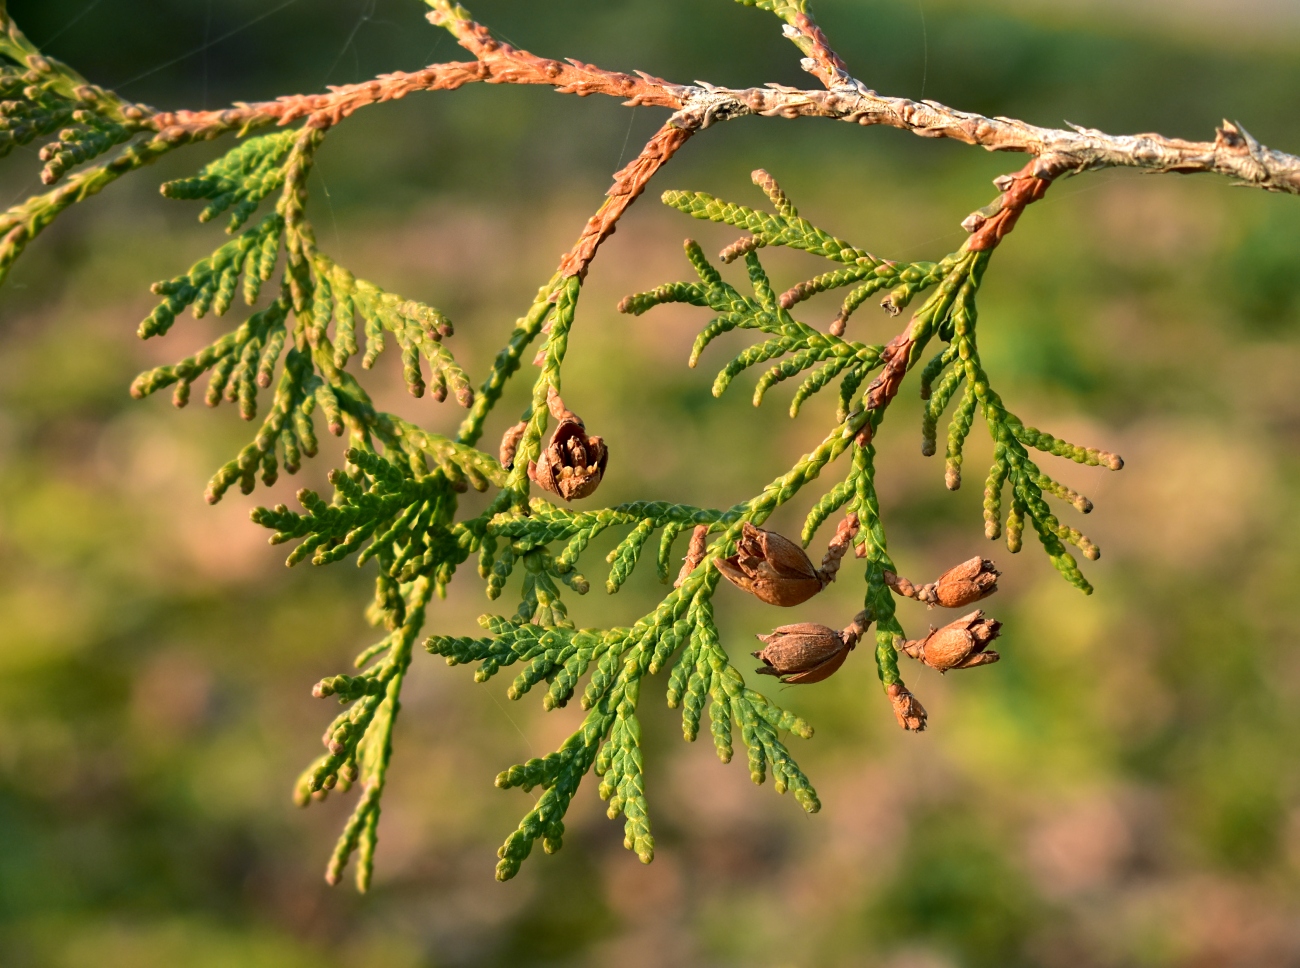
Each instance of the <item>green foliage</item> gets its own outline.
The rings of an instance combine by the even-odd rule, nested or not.
[[[435,308],[396,295],[356,277],[315,248],[314,233],[303,215],[304,183],[321,134],[309,127],[251,139],[204,168],[198,177],[166,183],[163,194],[176,199],[210,199],[199,220],[206,221],[234,206],[229,232],[239,229],[273,191],[281,192],[275,211],[194,265],[185,275],[155,284],[152,291],[165,298],[139,326],[142,339],[165,334],[187,307],[196,318],[227,313],[242,278],[244,301],[253,306],[278,266],[282,246],[287,257],[278,300],[191,358],[139,375],[131,389],[140,398],[175,383],[174,403],[185,406],[193,380],[211,370],[206,402],[215,407],[223,398],[238,403],[243,419],[255,419],[259,389],[270,387],[282,355],[284,359],[270,412],[254,440],[213,476],[207,498],[215,503],[237,481],[243,494],[253,491],[259,467],[265,484],[275,482],[280,466],[295,474],[303,456],[315,456],[317,445],[313,414],[319,406],[331,433],[339,437],[350,425],[354,438],[368,446],[371,436],[411,458],[417,454],[395,439],[403,433],[396,418],[374,412],[367,395],[344,368],[358,351],[358,327],[364,336],[363,368],[373,367],[391,333],[399,345],[407,388],[418,398],[427,390],[423,366],[428,366],[434,399],[443,401],[450,390],[462,406],[471,406],[474,396],[468,377],[441,340],[453,334],[450,320]],[[424,439],[407,433],[406,442]]]
[[[786,745],[785,735],[811,738],[810,724],[747,685],[723,644],[712,601],[724,574],[718,562],[746,549],[741,541],[842,456],[847,469],[808,513],[801,535],[806,547],[832,515],[843,515],[865,571],[864,617],[876,626],[874,657],[881,684],[897,696],[902,628],[886,576],[894,570],[880,513],[873,442],[892,399],[933,339],[947,344],[921,368],[923,451],[936,453],[940,420],[953,407],[946,435],[946,484],[959,488],[966,441],[980,417],[996,447],[984,500],[985,532],[1017,551],[1028,522],[1054,565],[1073,586],[1091,591],[1066,543],[1095,559],[1096,546],[1053,514],[1045,494],[1088,512],[1092,504],[1039,469],[1029,450],[1119,470],[1120,459],[1027,426],[1006,408],[983,368],[976,338],[976,295],[993,253],[972,243],[936,262],[895,262],[843,241],[804,218],[769,174],[753,173],[774,212],[733,204],[699,192],[667,191],[662,201],[688,216],[745,230],[718,258],[743,261],[749,294],[732,285],[692,240],[684,248],[698,281],[670,283],[623,299],[620,310],[636,315],[675,301],[711,310],[689,357],[693,368],[714,340],[732,330],[755,330],[760,338],[724,365],[712,384],[717,397],[750,368],[765,365],[752,397],[756,407],[778,383],[798,378],[789,414],[817,393],[837,383],[839,411],[821,443],[750,499],[724,509],[646,500],[581,511],[528,495],[539,464],[564,461],[562,431],[582,423],[559,403],[564,366],[587,268],[563,268],[542,286],[477,392],[445,343],[454,330],[443,312],[356,277],[319,249],[308,213],[308,177],[329,130],[348,112],[218,113],[205,124],[168,124],[41,57],[7,21],[9,67],[0,67],[0,150],[59,133],[42,151],[47,184],[114,147],[137,139],[107,164],[78,171],[56,192],[30,199],[0,217],[0,274],[57,214],[124,174],[187,142],[232,134],[241,141],[194,176],[165,183],[168,198],[204,202],[201,223],[229,212],[228,240],[183,274],[153,285],[161,300],[138,328],[143,339],[167,334],[181,314],[225,316],[240,291],[251,308],[273,287],[275,297],[197,354],[137,376],[131,392],[140,398],[172,385],[176,406],[186,405],[193,381],[208,373],[207,404],[236,403],[244,420],[256,419],[260,392],[275,387],[254,439],[212,476],[206,496],[215,503],[236,483],[246,495],[318,453],[317,410],[334,436],[349,435],[344,467],[331,471],[332,498],[302,488],[299,513],[284,505],[252,512],[275,544],[296,542],[286,563],[375,562],[375,596],[366,617],[385,634],[355,660],[356,672],[325,677],[313,691],[346,707],[326,728],[323,754],[301,775],[294,796],[301,805],[360,784],[360,796],[326,869],[333,883],[355,855],[358,888],[369,886],[400,691],[429,606],[473,555],[491,601],[519,579],[514,614],[482,616],[483,638],[431,635],[424,647],[453,665],[475,664],[479,683],[518,666],[507,694],[514,701],[543,686],[547,711],[578,699],[587,716],[557,751],[504,769],[496,786],[542,792],[499,850],[498,879],[514,877],[538,840],[548,854],[561,848],[566,812],[584,777],[594,770],[611,819],[624,817],[625,846],[647,864],[654,856],[638,707],[644,678],[666,672],[668,705],[681,711],[684,739],[697,739],[707,710],[710,739],[724,764],[733,758],[737,729],[753,782],[788,792],[808,814],[821,808],[817,793]],[[655,607],[626,626],[577,629],[560,589],[589,592],[579,566],[593,539],[616,528],[623,536],[608,556],[607,593],[623,588],[658,533],[656,573],[667,584],[675,540],[694,530],[688,565]],[[374,367],[392,337],[399,349],[404,380],[413,396],[453,397],[469,412],[454,441],[377,409],[348,366]],[[507,382],[540,337],[532,395],[499,461],[476,446]],[[899,335],[883,346],[846,339],[846,325],[868,298],[887,290],[882,306],[891,317],[923,298]],[[776,245],[827,260],[832,266],[778,294],[758,255]],[[780,16],[801,50],[812,51],[803,0],[740,0]],[[849,290],[827,333],[795,318],[791,311],[816,294]],[[429,0],[440,25],[492,52],[459,4]],[[481,513],[463,514],[458,497],[470,488],[495,492]],[[277,132],[248,138],[251,128],[280,120]],[[561,428],[545,439],[552,417]]]
[[[788,20],[798,13],[807,13],[808,5],[806,0],[736,0],[746,6],[753,6],[761,10],[772,12],[784,19]]]
[[[92,84],[69,67],[42,55],[0,7],[0,157],[47,137],[40,151],[42,183],[49,185],[64,182],[59,188],[30,198],[0,213],[0,283],[29,243],[69,207],[99,192],[118,178],[195,139],[192,133],[179,130],[158,131],[149,124],[153,112]],[[106,164],[85,168],[65,180],[69,170],[134,140]]]
[[[960,488],[963,447],[979,411],[984,417],[996,447],[985,502],[986,533],[992,538],[1001,534],[1001,494],[1008,483],[1013,496],[1007,529],[1009,549],[1017,551],[1025,518],[1033,525],[1052,563],[1070,583],[1088,593],[1091,587],[1062,543],[1075,544],[1089,559],[1099,557],[1098,549],[1085,535],[1060,522],[1043,499],[1045,491],[1087,512],[1092,504],[1041,471],[1028,455],[1027,447],[1086,464],[1120,470],[1123,460],[1106,452],[1072,444],[1024,424],[1004,407],[981,367],[975,336],[975,299],[990,253],[954,253],[937,263],[901,264],[884,260],[835,237],[799,217],[782,193],[776,214],[764,212],[699,193],[664,192],[663,202],[693,217],[747,229],[753,237],[724,251],[724,257],[741,247],[754,297],[744,296],[724,280],[695,243],[687,241],[687,256],[701,282],[670,284],[626,298],[619,308],[637,315],[661,303],[682,302],[704,306],[718,313],[697,338],[690,361],[693,367],[713,338],[733,329],[757,329],[771,337],[742,351],[717,375],[712,392],[719,397],[735,376],[754,365],[782,359],[759,378],[753,398],[756,407],[772,385],[811,370],[795,393],[790,410],[793,417],[807,398],[839,378],[841,387],[839,417],[857,434],[865,414],[874,428],[883,414],[872,411],[862,382],[881,365],[882,346],[851,342],[796,321],[787,309],[810,294],[862,282],[838,318],[841,323],[867,297],[856,293],[892,288],[884,307],[895,313],[929,288],[936,290],[915,314],[907,332],[912,342],[909,359],[915,359],[934,335],[949,344],[921,370],[921,393],[928,401],[922,420],[922,453],[934,454],[937,425],[962,384],[966,386],[949,425],[946,464],[948,488]],[[757,248],[779,244],[854,267],[821,275],[796,285],[778,299],[757,255]],[[842,490],[830,491],[810,516],[804,544],[832,511],[842,507],[861,514],[864,507],[847,499],[854,486],[850,477]],[[868,486],[875,474],[870,458],[862,471]],[[755,171],[755,184],[770,182],[770,175]],[[879,569],[893,568],[882,555]]]
[[[361,784],[361,795],[328,863],[326,876],[330,883],[337,883],[352,853],[357,852],[357,888],[366,891],[371,879],[382,793],[392,752],[392,732],[400,704],[399,698],[402,681],[410,662],[413,644],[424,621],[424,613],[432,588],[427,577],[412,582],[404,595],[394,596],[384,603],[384,617],[400,625],[356,659],[357,668],[365,668],[358,677],[336,676],[322,680],[313,691],[318,697],[337,696],[342,703],[352,702],[351,708],[337,716],[327,729],[322,740],[328,751],[303,772],[295,789],[295,799],[301,806],[314,799],[324,799],[332,789],[348,790],[355,782]]]
[[[57,183],[69,169],[97,157],[142,131],[143,110],[88,82],[69,67],[43,56],[13,25],[0,8],[0,54],[8,61],[0,66],[0,158],[8,155],[13,149],[55,134],[42,148],[39,156],[45,164],[40,178],[47,186]]]
[[[208,204],[199,215],[200,222],[206,222],[234,207],[227,229],[232,234],[242,226],[266,198],[283,186],[285,175],[284,163],[298,137],[297,130],[287,129],[272,134],[248,139],[206,167],[196,176],[164,183],[161,187],[162,194],[169,198],[184,200],[209,200]]]

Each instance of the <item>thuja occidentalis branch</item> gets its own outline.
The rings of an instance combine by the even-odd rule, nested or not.
[[[1096,559],[1096,545],[1053,515],[1048,495],[1086,514],[1092,503],[1040,470],[1028,450],[1119,470],[1118,455],[1078,446],[1024,424],[992,389],[977,348],[975,295],[995,249],[1058,176],[1117,165],[1161,172],[1216,172],[1268,190],[1300,192],[1300,159],[1265,148],[1227,121],[1213,143],[1049,129],[876,94],[852,76],[801,0],[739,0],[775,13],[824,90],[689,85],[544,58],[501,42],[451,0],[427,0],[432,22],[449,30],[475,59],[220,111],[158,111],[120,99],[39,54],[6,18],[0,0],[0,94],[0,151],[59,131],[41,150],[46,184],[65,183],[0,215],[0,273],[60,211],[176,147],[230,133],[244,140],[194,177],[164,184],[168,197],[208,201],[201,221],[230,210],[229,241],[182,275],[153,286],[162,301],[140,327],[142,338],[164,334],[182,310],[223,315],[241,278],[249,306],[286,256],[278,299],[185,361],[142,373],[131,389],[141,397],[171,384],[182,407],[197,376],[211,372],[206,402],[234,401],[248,420],[280,367],[272,408],[256,438],[212,478],[210,501],[237,482],[248,493],[259,470],[265,484],[317,451],[311,413],[320,409],[332,434],[351,432],[345,467],[331,472],[332,502],[304,488],[297,497],[305,512],[258,508],[253,519],[274,530],[273,543],[298,541],[287,561],[378,563],[376,594],[368,616],[389,634],[356,658],[358,674],[323,678],[313,692],[348,704],[322,737],[327,751],[303,776],[296,795],[303,804],[358,783],[363,795],[329,866],[332,882],[355,852],[359,887],[368,885],[400,686],[428,603],[472,555],[494,601],[514,574],[523,584],[515,614],[482,616],[488,638],[430,637],[425,648],[455,664],[477,662],[479,682],[518,663],[510,699],[544,685],[548,710],[580,696],[587,719],[557,751],[501,772],[497,786],[544,790],[499,853],[498,877],[509,878],[539,839],[548,852],[560,848],[568,803],[588,771],[601,775],[600,794],[626,821],[626,845],[647,863],[653,854],[642,770],[637,703],[641,678],[666,670],[669,706],[682,709],[683,734],[693,741],[706,708],[718,757],[728,762],[738,727],[755,783],[769,775],[812,813],[820,802],[784,745],[784,735],[812,736],[808,724],[748,687],[722,647],[711,598],[724,579],[772,607],[801,606],[827,587],[850,547],[865,563],[865,606],[845,629],[802,621],[761,636],[763,669],[794,685],[831,676],[875,625],[874,661],[884,691],[902,728],[922,731],[928,716],[899,673],[900,654],[942,673],[991,664],[1000,623],[978,611],[910,640],[895,613],[895,595],[949,608],[968,606],[996,590],[995,564],[976,556],[926,584],[901,578],[889,556],[874,483],[875,435],[890,405],[931,341],[947,344],[921,369],[922,453],[935,454],[937,420],[955,403],[944,462],[948,488],[962,484],[963,447],[978,413],[995,441],[984,497],[985,534],[1017,552],[1028,523],[1061,575],[1085,593],[1092,590],[1065,545]],[[1021,171],[995,179],[999,197],[963,221],[970,239],[939,262],[896,263],[845,243],[802,218],[772,175],[752,173],[775,214],[692,192],[666,192],[663,201],[689,215],[746,230],[719,258],[743,261],[753,295],[742,295],[689,239],[685,252],[700,281],[671,283],[623,299],[619,310],[638,315],[663,302],[688,302],[717,314],[696,340],[691,367],[714,338],[737,327],[765,334],[724,367],[713,385],[717,396],[746,368],[776,362],[758,381],[754,404],[777,382],[801,376],[790,411],[835,380],[841,382],[836,424],[820,445],[754,497],[724,510],[648,500],[578,512],[567,505],[597,491],[610,449],[561,398],[562,370],[582,288],[597,251],[661,167],[694,135],[715,123],[748,116],[827,117],[1032,155]],[[453,328],[441,311],[356,278],[318,249],[307,213],[307,175],[328,130],[361,108],[419,91],[452,90],[471,82],[544,85],[581,96],[601,94],[672,112],[614,183],[502,348],[477,394],[442,340]],[[559,589],[589,590],[576,565],[595,537],[614,526],[630,529],[609,554],[608,592],[618,592],[659,530],[658,575],[667,585],[675,539],[692,535],[673,591],[629,627],[578,630]],[[354,356],[368,369],[393,339],[400,348],[403,375],[412,394],[455,399],[470,410],[454,441],[377,410],[347,366]],[[502,439],[499,463],[475,446],[505,386],[540,336],[531,403]],[[901,332],[883,346],[848,339],[848,318],[871,294],[888,289],[882,308],[897,317],[916,295],[932,290]],[[808,512],[800,544],[759,525],[846,453],[847,473]],[[832,261],[831,269],[777,294],[757,254],[767,245],[785,245]],[[789,310],[815,293],[853,286],[826,332],[794,319]],[[457,520],[457,494],[469,487],[499,490],[482,514]],[[839,521],[819,569],[803,550],[834,515]],[[242,226],[268,197],[275,209],[250,229]],[[125,144],[107,164],[70,170]],[[564,502],[529,497],[532,483]]]

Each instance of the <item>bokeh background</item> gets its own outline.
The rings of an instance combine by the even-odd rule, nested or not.
[[[587,783],[575,800],[562,853],[534,856],[508,885],[493,881],[494,850],[529,805],[526,793],[493,789],[496,771],[560,743],[579,714],[505,699],[506,676],[485,686],[419,652],[407,685],[371,894],[326,888],[320,874],[351,798],[295,810],[288,792],[334,708],[308,694],[318,677],[342,671],[374,634],[360,619],[372,576],[346,565],[288,570],[247,512],[323,482],[337,449],[269,491],[205,506],[204,482],[252,433],[230,408],[173,410],[164,398],[132,403],[125,390],[136,371],[184,356],[221,331],[221,321],[183,319],[164,340],[136,341],[153,280],[173,276],[221,242],[192,204],[162,201],[158,181],[191,173],[221,148],[185,150],[64,216],[20,261],[0,296],[0,963],[17,968],[583,965],[1180,968],[1300,966],[1300,203],[1208,180],[1102,173],[1059,184],[998,252],[981,301],[985,361],[1005,399],[1028,422],[1125,455],[1124,472],[1053,467],[1098,504],[1085,529],[1103,546],[1090,599],[1065,586],[1031,541],[1016,558],[981,539],[979,482],[990,448],[976,430],[961,492],[944,491],[941,464],[919,457],[919,401],[901,397],[882,432],[879,482],[892,549],[905,572],[922,581],[976,552],[992,553],[1006,574],[989,610],[1005,623],[999,665],[945,678],[911,665],[904,673],[931,712],[930,732],[907,736],[896,728],[865,653],[820,686],[776,689],[818,728],[813,741],[793,743],[825,806],[816,817],[716,760],[708,740],[686,745],[657,681],[642,693],[657,860],[642,868]],[[619,296],[688,274],[679,243],[692,233],[714,251],[732,237],[657,205],[658,189],[691,187],[757,203],[747,172],[768,167],[811,219],[890,258],[936,258],[961,244],[960,219],[994,195],[988,180],[1020,162],[952,144],[826,122],[742,119],[694,138],[626,219],[593,268],[572,342],[565,396],[614,454],[600,499],[670,498],[723,507],[754,493],[823,435],[830,400],[787,419],[788,388],[751,408],[752,374],[717,402],[707,388],[735,341],[711,349],[698,372],[683,365],[703,311],[668,307],[634,320],[613,311]],[[313,178],[312,212],[322,247],[361,275],[444,308],[458,323],[453,350],[477,376],[624,162],[663,119],[660,112],[531,89],[473,86],[369,109],[330,135]],[[1272,146],[1300,150],[1300,7],[1284,1],[821,0],[818,16],[856,73],[878,89],[1031,120],[1205,138],[1228,116]],[[159,107],[210,106],[342,83],[458,55],[413,0],[9,0],[29,36],[94,79]],[[685,80],[808,83],[771,17],[721,0],[479,0],[473,12],[520,46]],[[727,647],[748,667],[753,634],[788,620],[847,621],[860,599],[860,573],[851,562],[835,586],[797,611],[778,615],[726,588],[717,597]],[[599,590],[605,543],[587,553],[594,592],[571,606],[580,625],[627,624],[662,594],[649,567],[612,599]],[[405,399],[393,357],[369,381],[381,403],[439,430],[455,427],[455,406]],[[429,630],[468,632],[488,603],[471,568],[430,616]],[[34,190],[39,163],[28,150],[5,162],[4,203]],[[767,260],[780,285],[819,271],[806,257],[776,252]],[[852,327],[883,342],[896,325],[866,307]],[[773,520],[793,534],[818,487]],[[497,434],[523,405],[519,386],[489,430]],[[830,300],[808,303],[804,319],[829,321]],[[903,609],[909,630],[925,630],[921,607]]]

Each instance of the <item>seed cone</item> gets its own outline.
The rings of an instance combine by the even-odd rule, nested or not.
[[[826,582],[800,547],[780,534],[759,529],[746,522],[735,554],[726,559],[714,559],[722,575],[738,587],[767,603],[784,607],[795,606],[808,600],[825,586]]]
[[[998,661],[1000,657],[998,653],[987,649],[988,644],[998,637],[1002,623],[984,617],[983,611],[978,609],[942,628],[931,630],[927,638],[905,642],[902,648],[908,655],[941,672],[969,668]]]
[[[920,732],[925,730],[927,725],[927,714],[924,708],[903,683],[899,682],[888,686],[886,691],[890,699],[893,710],[899,725],[905,730]]]
[[[951,608],[961,608],[974,603],[996,592],[1000,573],[992,561],[976,556],[948,570],[935,582],[917,587],[905,578],[888,571],[884,572],[884,578],[889,587],[899,594],[925,602],[932,607],[936,605]]]
[[[588,436],[582,419],[565,407],[561,399],[552,387],[548,397],[548,406],[559,424],[538,461],[529,463],[529,477],[541,487],[569,501],[587,496],[594,492],[602,480],[608,462],[608,451],[601,437]]]
[[[935,583],[935,602],[943,608],[960,608],[972,604],[996,592],[999,573],[992,561],[977,556],[945,572]]]
[[[869,613],[864,611],[859,613],[845,629],[838,631],[817,623],[800,623],[779,627],[769,634],[756,636],[766,647],[751,654],[765,663],[756,672],[779,677],[786,684],[807,684],[822,681],[837,671],[871,624]]]
[[[807,684],[824,680],[840,668],[852,647],[841,633],[826,626],[815,623],[798,623],[777,628],[771,634],[756,636],[766,647],[751,654],[765,664],[757,670],[761,674],[777,676],[786,684]]]

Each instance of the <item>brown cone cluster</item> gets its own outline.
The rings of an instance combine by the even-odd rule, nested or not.
[[[1000,634],[1001,622],[985,618],[983,611],[978,609],[939,629],[932,629],[924,639],[907,641],[902,648],[908,655],[941,672],[969,668],[998,661],[1000,657],[998,653],[986,648]]]
[[[841,523],[828,548],[822,568],[817,570],[800,546],[781,535],[745,523],[734,556],[714,560],[721,574],[734,584],[767,603],[787,607],[805,603],[834,579],[841,560],[861,529],[856,515],[849,513]],[[810,684],[826,680],[841,667],[871,623],[865,610],[846,628],[839,631],[818,623],[799,623],[778,627],[769,634],[756,636],[764,647],[752,654],[763,663],[756,672],[777,677],[784,684]],[[999,636],[1001,625],[978,609],[920,639],[903,642],[900,650],[942,673],[996,662],[1001,657],[987,647]],[[934,605],[958,609],[995,593],[1000,572],[990,560],[974,557],[944,572],[935,582],[918,587],[891,572],[884,572],[887,585],[899,594]],[[927,711],[901,681],[888,685],[886,691],[899,726],[908,731],[923,731],[927,725]],[[704,546],[702,528],[697,530],[679,582],[694,567]]]
[[[769,604],[785,607],[799,605],[818,593],[827,583],[800,547],[780,534],[759,529],[746,522],[735,554],[726,559],[714,559],[722,575],[738,587]]]
[[[602,480],[608,462],[608,451],[601,437],[587,436],[583,420],[566,408],[552,387],[548,396],[548,407],[559,424],[537,462],[529,462],[529,477],[542,488],[558,495],[567,501],[585,497],[594,492]]]
[[[1000,573],[992,561],[977,556],[949,569],[934,582],[919,587],[887,570],[884,574],[884,578],[889,587],[899,594],[924,602],[932,607],[936,605],[948,608],[963,608],[995,593]]]

